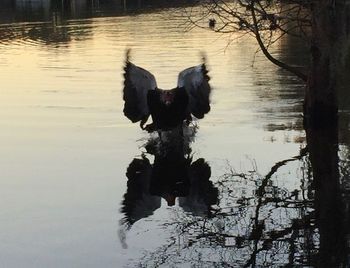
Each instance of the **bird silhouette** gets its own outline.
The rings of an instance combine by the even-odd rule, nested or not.
[[[154,75],[142,68],[137,66],[130,62],[130,48],[126,52],[126,57],[124,71],[124,87],[123,91],[124,109],[124,115],[134,123],[139,122],[142,129],[149,132],[158,131],[168,131],[183,125],[183,122],[192,122],[192,116],[198,119],[202,119],[210,110],[210,96],[211,88],[209,84],[209,78],[204,55],[200,65],[188,68],[180,72],[178,76],[177,86],[172,89],[166,90],[158,88]],[[152,119],[152,123],[145,125],[150,115]]]
[[[210,20],[209,18],[209,23],[208,23],[210,28],[215,28],[216,22],[216,20],[212,18]]]
[[[196,216],[210,216],[212,211],[211,206],[218,203],[218,190],[214,185],[210,179],[211,175],[211,169],[208,163],[202,157],[193,162],[191,157],[186,157],[172,153],[165,155],[156,155],[152,164],[144,154],[141,158],[134,158],[127,169],[126,175],[128,179],[127,184],[127,189],[122,202],[121,212],[125,215],[121,222],[129,228],[137,221],[141,219],[146,218],[153,214],[157,209],[161,207],[161,199],[166,200],[168,206],[174,206],[177,198],[180,207]]]

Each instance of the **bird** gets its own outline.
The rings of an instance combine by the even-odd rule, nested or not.
[[[216,20],[212,18],[210,19],[209,20],[209,24],[208,22],[209,28],[214,28],[216,24]]]
[[[151,132],[156,131],[160,132],[172,130],[183,125],[184,122],[190,123],[194,117],[201,120],[210,110],[210,96],[211,90],[205,56],[202,57],[202,64],[188,68],[180,72],[178,76],[177,86],[175,88],[166,90],[158,88],[156,80],[153,74],[141,67],[137,66],[130,61],[130,49],[127,49],[124,70],[124,84],[123,93],[124,107],[123,112],[126,117],[134,123],[139,122],[141,129]],[[152,123],[145,125],[151,115]]]

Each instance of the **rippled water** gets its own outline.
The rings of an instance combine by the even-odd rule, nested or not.
[[[201,29],[186,30],[182,9],[169,8],[140,14],[78,19],[65,19],[52,17],[54,21],[36,22],[13,22],[0,25],[0,147],[0,197],[0,264],[5,267],[122,267],[144,261],[147,267],[157,267],[148,253],[171,241],[173,229],[164,225],[183,213],[180,206],[168,207],[164,199],[154,214],[138,221],[128,231],[118,224],[125,216],[121,211],[121,204],[127,189],[126,171],[133,159],[146,150],[142,147],[150,136],[123,116],[122,85],[125,48],[132,47],[132,61],[155,74],[159,88],[175,87],[178,73],[185,68],[199,64],[201,51],[206,52],[213,91],[211,112],[201,121],[192,146],[193,161],[203,157],[211,169],[211,181],[216,182],[230,170],[267,174],[277,162],[299,155],[299,149],[305,146],[305,134],[302,128],[301,106],[304,86],[292,77],[276,68],[258,53],[254,40],[237,35],[223,36]],[[292,161],[277,179],[277,185],[291,191],[300,186],[302,163]],[[293,55],[289,49],[295,43],[287,39],[279,42],[273,54],[293,60]],[[253,191],[254,185],[245,188],[243,183],[236,187],[241,196]],[[179,267],[189,267],[185,260]]]

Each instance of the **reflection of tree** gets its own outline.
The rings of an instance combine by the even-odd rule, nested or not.
[[[54,13],[60,13],[61,16],[66,19],[90,18],[92,17],[124,15],[128,11],[133,13],[152,12],[157,8],[170,7],[177,7],[192,4],[196,1],[192,0],[175,1],[153,0],[89,0],[0,0],[0,22],[7,23],[14,22],[45,21],[49,21]]]
[[[92,21],[90,20],[76,22],[69,20],[73,19],[88,18],[106,16],[111,16],[126,15],[120,0],[39,0],[13,1],[0,1],[0,23],[6,23],[6,25],[0,27],[0,42],[26,41],[47,45],[64,45],[69,43],[73,40],[83,40],[92,36]],[[180,6],[184,4],[183,2],[169,3],[164,4],[164,1],[147,1],[147,5],[142,5],[137,9],[137,13],[148,12],[155,12],[149,7],[170,6]],[[17,24],[14,22],[32,22],[34,23]],[[134,6],[128,0],[128,5]],[[144,4],[144,1],[139,2]]]
[[[338,133],[337,124],[333,127],[325,128],[306,128],[308,146],[310,151],[310,160],[314,178],[315,200],[315,218],[319,229],[320,237],[320,241],[318,257],[320,267],[345,267],[349,265],[349,249],[347,243],[348,238],[346,237],[349,233],[349,207],[348,200],[349,196],[344,187],[349,181],[349,176],[344,170],[344,163],[349,170],[348,161],[339,161],[338,148]],[[342,172],[344,177],[340,178],[340,172]]]
[[[68,32],[68,29],[65,27],[58,27],[55,25],[51,25],[44,24],[40,25],[36,25],[29,29],[26,33],[26,37],[30,38],[32,40],[37,42],[41,42],[45,44],[52,44],[67,43],[71,41],[71,37]]]
[[[167,265],[171,267],[172,263],[189,263],[203,267],[251,267],[288,266],[347,267],[349,263],[349,248],[347,243],[349,231],[349,195],[348,191],[349,179],[346,171],[349,170],[348,161],[345,156],[339,163],[338,155],[337,128],[307,129],[307,148],[301,150],[300,155],[295,157],[277,162],[264,177],[259,174],[254,163],[251,171],[238,173],[232,169],[216,183],[220,193],[219,197],[220,201],[218,206],[213,208],[213,212],[210,217],[200,218],[179,211],[174,220],[169,226],[176,229],[172,242],[145,257],[141,262],[151,265]],[[288,176],[288,170],[297,170],[297,177],[292,179],[299,182],[299,187],[290,187],[284,178]],[[342,154],[347,154],[348,150],[342,149]],[[341,168],[339,174],[338,163]]]
[[[34,42],[37,44],[50,45],[58,46],[61,45],[65,45],[69,43],[73,40],[83,40],[89,38],[92,34],[92,27],[91,23],[87,23],[77,24],[67,22],[61,15],[60,13],[53,13],[51,18],[51,22],[41,23],[35,23],[6,26],[7,27],[0,27],[0,42],[5,42],[7,43],[15,41]]]
[[[187,217],[187,221],[174,223],[182,235],[191,233],[195,233],[183,245],[184,251],[196,246],[205,247],[210,251],[211,247],[217,252],[210,252],[210,259],[202,258],[203,265],[216,264],[220,263],[224,267],[235,267],[235,263],[240,266],[277,264],[294,260],[294,252],[303,247],[302,243],[297,241],[301,239],[307,241],[310,237],[303,237],[300,230],[307,230],[311,233],[315,231],[310,222],[311,212],[307,210],[313,202],[297,191],[289,191],[274,184],[272,178],[280,168],[291,162],[304,159],[304,150],[299,156],[279,162],[274,165],[266,176],[261,176],[256,170],[239,174],[233,171],[222,178],[218,184],[221,195],[220,204],[212,218],[202,219]],[[306,214],[302,220],[298,218],[298,214]],[[251,194],[247,193],[248,189],[252,190]],[[262,255],[266,261],[261,262]],[[294,248],[290,253],[288,248]],[[288,258],[281,257],[288,254]]]
[[[56,25],[46,24],[35,24],[31,25],[24,25],[20,27],[5,27],[7,28],[0,27],[0,42],[9,42],[21,40],[26,41],[41,43],[48,45],[53,44],[62,44],[67,43],[71,41],[71,37],[69,33],[67,27],[57,27]]]
[[[263,127],[268,131],[283,130],[292,130],[303,131],[303,120],[302,116],[303,112],[302,104],[305,93],[305,85],[299,81],[294,76],[282,69],[277,69],[276,72],[269,72],[267,77],[266,67],[258,62],[254,64],[254,72],[253,74],[255,90],[260,105],[258,106],[259,116],[267,117],[269,123]],[[293,66],[308,66],[308,59],[305,54],[307,48],[301,40],[291,35],[286,35],[276,42],[276,47],[273,51],[273,54],[278,56],[281,61]]]

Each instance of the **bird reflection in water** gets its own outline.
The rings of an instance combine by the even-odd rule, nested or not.
[[[190,142],[193,140],[197,127],[192,124],[189,126],[184,127],[184,139],[178,139],[177,133],[171,132],[163,133],[163,137],[151,137],[143,147],[147,151],[139,158],[134,158],[127,168],[127,191],[124,196],[122,204],[122,212],[125,216],[122,222],[128,229],[137,221],[152,215],[154,211],[160,207],[162,198],[165,200],[168,206],[174,206],[178,198],[178,205],[187,211],[199,216],[210,216],[211,210],[211,206],[218,202],[218,191],[210,180],[211,174],[211,169],[208,163],[202,158],[194,160],[191,154]],[[154,156],[153,163],[148,159]]]

